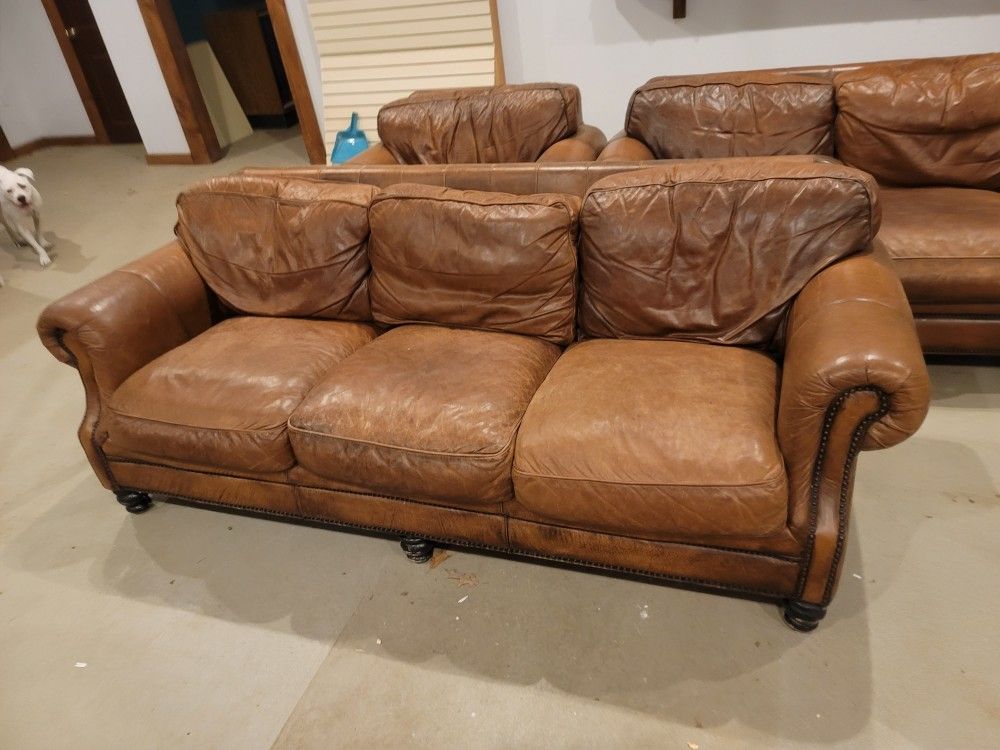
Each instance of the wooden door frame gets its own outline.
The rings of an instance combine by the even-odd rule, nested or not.
[[[0,161],[5,161],[14,158],[16,154],[10,145],[1,126],[0,129]]]
[[[221,158],[222,152],[201,91],[198,85],[170,0],[137,0],[165,81],[190,150],[191,158],[190,163],[211,163]],[[280,54],[296,109],[302,135],[310,161],[315,164],[326,164],[325,147],[284,0],[267,0],[267,5]]]
[[[110,140],[101,113],[98,107],[75,50],[66,33],[66,25],[56,4],[55,0],[42,0],[42,4],[48,17],[58,44],[66,62],[81,99],[89,120],[94,131],[93,143],[108,144]]]
[[[268,10],[283,66],[290,88],[307,154],[311,164],[325,165],[327,161],[325,144],[319,121],[302,65],[301,58],[292,28],[285,0],[266,0]]]

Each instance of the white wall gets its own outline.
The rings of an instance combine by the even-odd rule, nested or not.
[[[670,0],[497,0],[507,82],[552,81],[576,83],[581,90],[585,120],[611,135],[622,129],[628,98],[636,87],[653,76],[746,69],[1000,51],[1000,4],[995,0],[951,0],[944,2],[917,0],[688,0],[686,20],[673,20]]]
[[[16,147],[45,136],[81,136],[93,135],[92,127],[41,2],[18,0],[0,0],[0,124],[11,145]]]
[[[313,33],[308,10],[308,0],[286,0],[286,6],[305,75],[315,111],[319,117],[323,110],[322,84],[320,60],[318,50]]]
[[[137,3],[133,0],[89,0],[96,21],[148,154],[188,154],[189,149]],[[19,3],[24,0],[10,0]]]

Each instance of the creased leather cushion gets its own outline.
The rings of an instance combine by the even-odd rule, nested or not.
[[[759,71],[740,73],[663,77],[653,78],[633,93],[626,118],[626,134],[642,141],[652,149],[657,158],[711,158],[735,156],[764,156],[790,154],[833,154],[834,91],[831,84],[816,77]]]
[[[763,536],[783,530],[787,516],[787,477],[775,434],[777,367],[767,355],[745,349],[666,341],[601,341],[585,341],[566,350],[530,403],[517,438],[513,475],[517,503],[538,516],[566,526],[651,539],[665,539],[693,535]]]
[[[580,223],[581,304],[579,325],[585,334],[596,337],[672,338],[752,346],[769,345],[794,295],[822,268],[867,246],[878,228],[877,186],[869,175],[843,165],[811,161],[820,157],[773,157],[765,159],[740,158],[669,164],[606,178],[593,184],[582,205]]]
[[[331,321],[272,318],[240,317],[228,319],[156,359],[128,378],[113,394],[99,425],[106,438],[103,449],[113,457],[260,473],[285,471],[294,463],[285,425],[290,413],[331,367],[374,338],[375,330],[366,324]]]
[[[527,403],[561,352],[556,346],[534,338],[490,332],[423,326],[405,326],[389,331],[338,366],[293,413],[289,421],[293,450],[303,467],[350,490],[377,493],[425,501],[476,507],[509,500],[512,493],[510,474],[514,437]]]
[[[370,294],[373,316],[382,323],[427,322],[508,332],[540,337],[564,345],[573,339],[576,296],[576,252],[574,244],[580,199],[567,195],[509,195],[405,184],[389,187],[373,201],[370,213],[372,232],[369,252],[372,268]]]
[[[422,91],[383,106],[378,113],[378,132],[382,143],[401,164],[494,163],[536,161],[550,145],[575,133],[581,122],[580,91],[573,85],[550,83]]]
[[[835,77],[838,112],[835,129],[838,156],[844,161],[874,174],[882,182],[904,185],[948,185],[1000,189],[1000,53],[958,57],[868,64]]]
[[[893,267],[900,277],[911,303],[944,303],[957,304],[1000,303],[1000,193],[968,188],[928,187],[924,188],[883,188],[880,192],[884,217],[877,239],[893,259]]]
[[[331,318],[360,321],[370,319],[366,281],[369,270],[366,248],[369,233],[367,208],[378,189],[368,186],[261,176],[236,175],[208,180],[181,193],[177,202],[179,220],[176,233],[205,281],[229,306],[246,313],[258,315]]]

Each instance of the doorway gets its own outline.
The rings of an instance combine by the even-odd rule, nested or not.
[[[87,0],[42,0],[45,8],[82,99],[98,141],[105,143],[140,143],[140,135],[89,4]]]
[[[207,163],[219,159],[228,145],[255,128],[286,128],[302,138],[310,162],[326,163],[322,136],[304,73],[285,0],[137,0],[171,96],[179,115],[194,163]],[[299,129],[292,124],[298,119]]]

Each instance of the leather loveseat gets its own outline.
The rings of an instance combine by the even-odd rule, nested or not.
[[[883,221],[879,239],[900,276],[915,315],[923,348],[929,353],[1000,354],[1000,53],[973,56],[854,64],[822,68],[799,68],[654,78],[636,90],[630,99],[623,136],[613,139],[598,158],[609,161],[798,154],[827,155],[873,174],[882,186]]]
[[[355,166],[366,164],[430,164],[594,161],[608,141],[598,128],[582,123],[580,92],[575,85],[548,83],[527,84],[436,90],[422,90],[383,106],[378,113],[377,121],[380,143],[346,162]]]
[[[425,561],[438,541],[660,578],[675,584],[782,602],[787,622],[803,631],[815,627],[836,589],[847,533],[857,452],[891,446],[916,431],[928,407],[928,380],[909,309],[897,276],[869,247],[880,221],[876,184],[865,172],[804,157],[678,162],[601,177],[580,196],[554,193],[520,195],[407,184],[386,187],[257,174],[213,179],[179,196],[177,240],[49,305],[38,322],[39,336],[57,359],[78,368],[87,396],[79,437],[97,477],[131,513],[148,509],[151,494],[204,506],[397,534],[411,559]]]

